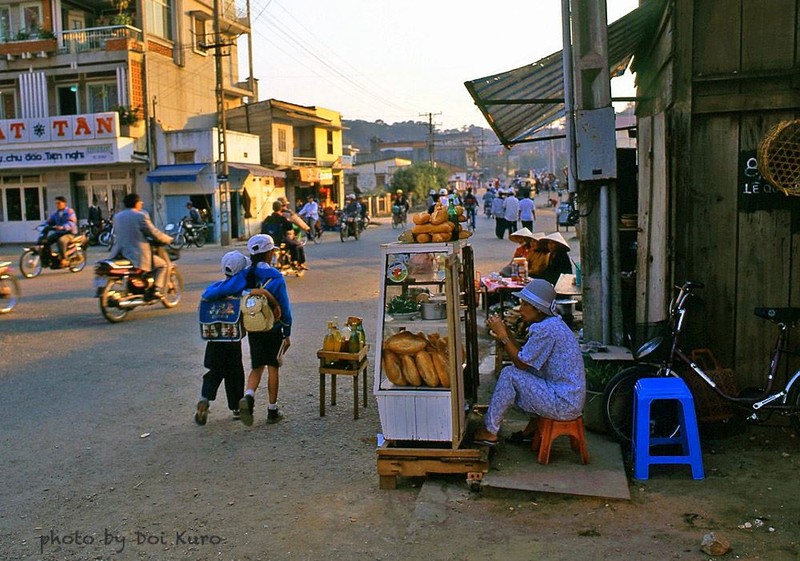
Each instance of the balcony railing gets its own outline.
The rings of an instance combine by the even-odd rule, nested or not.
[[[305,166],[317,166],[317,159],[313,157],[293,157],[293,165],[298,167]]]
[[[138,29],[127,25],[100,27],[70,30],[61,32],[61,39],[59,45],[58,54],[79,53],[106,50],[106,44],[109,40],[118,39],[122,39],[126,40],[130,39],[141,41],[142,32]]]

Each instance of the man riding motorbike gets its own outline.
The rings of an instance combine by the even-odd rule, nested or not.
[[[286,205],[280,200],[275,200],[272,205],[273,213],[262,222],[261,233],[271,235],[277,248],[286,243],[286,248],[289,253],[293,266],[297,269],[307,270],[304,248],[298,244],[294,235],[293,224],[284,214]]]
[[[310,239],[321,233],[321,228],[318,229],[319,218],[319,205],[314,199],[313,195],[308,195],[306,202],[297,214],[304,219],[310,228],[308,235]]]
[[[48,252],[51,245],[57,242],[61,267],[65,268],[70,264],[66,258],[66,249],[73,237],[78,233],[77,218],[73,209],[67,206],[66,198],[62,196],[56,196],[55,201],[57,210],[49,218],[46,223],[51,228],[47,235]]]
[[[155,281],[151,297],[160,298],[164,291],[167,276],[166,261],[158,255],[154,255],[148,238],[152,239],[159,243],[166,245],[173,241],[171,237],[161,231],[153,225],[148,214],[142,210],[143,203],[137,193],[130,193],[123,198],[125,209],[116,214],[114,223],[115,239],[114,244],[110,252],[112,256],[121,256],[131,261],[134,266],[146,271],[153,271]]]

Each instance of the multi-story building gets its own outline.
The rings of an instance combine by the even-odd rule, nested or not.
[[[256,98],[254,83],[239,81],[236,38],[250,32],[249,15],[244,0],[222,0],[220,4],[221,40],[215,44],[213,3],[199,0],[90,0],[83,2],[63,0],[37,0],[22,3],[0,0],[0,241],[23,241],[32,238],[33,227],[44,219],[55,195],[65,195],[83,219],[88,205],[96,197],[106,214],[120,209],[123,195],[136,189],[149,206],[160,207],[165,195],[162,182],[147,182],[147,171],[174,161],[159,162],[154,144],[158,131],[209,128],[216,125],[216,98],[215,45],[224,44],[222,87],[226,107],[240,106],[244,98]]]
[[[323,206],[342,206],[344,195],[343,169],[349,167],[350,157],[343,157],[341,114],[335,111],[319,107],[302,106],[273,99],[234,108],[227,113],[227,124],[230,129],[259,135],[261,142],[261,164],[286,173],[286,192],[291,202],[303,201],[308,195],[316,196]]]

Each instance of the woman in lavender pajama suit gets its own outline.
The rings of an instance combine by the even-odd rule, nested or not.
[[[513,364],[502,369],[485,416],[485,426],[476,430],[473,438],[475,442],[491,445],[497,444],[501,421],[508,410],[513,404],[530,414],[558,420],[571,420],[581,416],[586,392],[585,373],[579,345],[571,330],[555,312],[555,290],[551,284],[541,279],[535,279],[514,295],[520,297],[520,313],[525,321],[530,323],[528,339],[520,350],[514,342],[501,318],[497,316],[490,317],[487,323],[512,359]],[[535,419],[523,430],[523,437],[532,436],[536,426]]]

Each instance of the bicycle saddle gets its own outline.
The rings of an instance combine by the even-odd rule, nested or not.
[[[777,324],[781,323],[786,324],[793,324],[800,320],[800,308],[789,307],[785,308],[759,307],[754,310],[755,315],[773,322]]]

